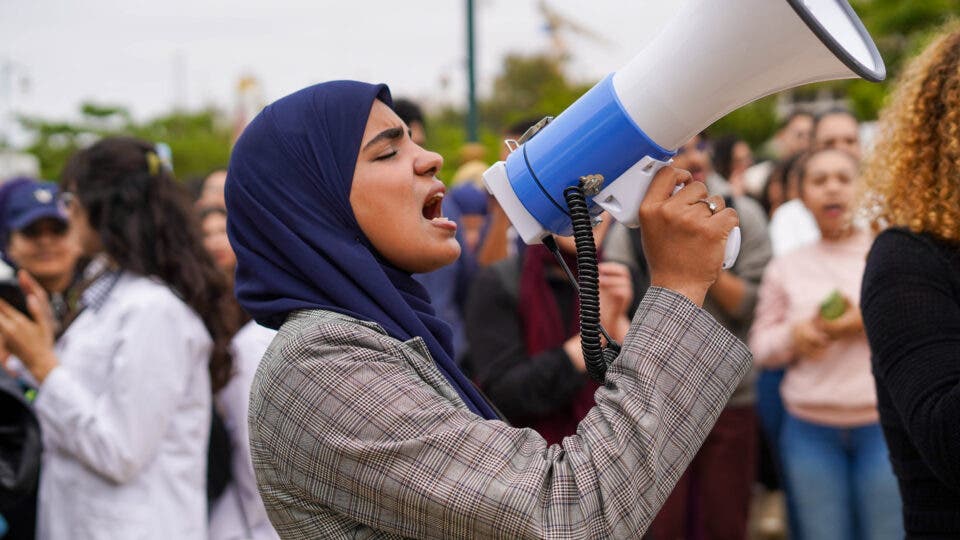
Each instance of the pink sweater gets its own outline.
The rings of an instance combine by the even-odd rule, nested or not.
[[[788,411],[797,417],[810,422],[839,427],[860,426],[878,421],[876,392],[871,371],[869,346],[864,333],[829,344],[823,355],[815,359],[799,357],[793,352],[792,329],[796,323],[816,317],[821,302],[834,290],[839,290],[855,306],[859,305],[861,282],[872,238],[868,233],[859,232],[839,242],[820,241],[774,258],[767,267],[760,287],[754,322],[750,332],[749,343],[757,363],[766,367],[788,367],[781,389],[781,394]]]

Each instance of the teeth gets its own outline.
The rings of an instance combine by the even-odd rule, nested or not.
[[[444,196],[444,192],[438,192],[428,198],[424,206],[424,217],[428,217],[430,215],[441,212],[441,206]],[[432,218],[428,218],[432,221],[443,220],[447,219],[440,216]]]

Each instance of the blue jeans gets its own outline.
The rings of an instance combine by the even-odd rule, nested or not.
[[[785,374],[785,369],[761,369],[756,382],[756,407],[761,428],[770,448],[786,503],[788,525],[791,538],[796,539],[802,538],[799,532],[799,525],[797,521],[797,513],[794,507],[794,497],[785,474],[779,444],[783,422],[786,416],[786,412],[780,394],[780,387]]]
[[[781,457],[795,500],[795,508],[802,539],[831,540],[898,540],[903,538],[902,505],[895,477],[890,464],[886,446],[879,423],[855,428],[837,428],[810,423],[796,418],[788,413],[784,420],[781,435]]]
[[[765,435],[771,439],[774,451],[777,451],[776,445],[785,415],[785,411],[780,394],[780,386],[786,370],[780,369],[761,369],[756,382],[756,407],[761,427]]]

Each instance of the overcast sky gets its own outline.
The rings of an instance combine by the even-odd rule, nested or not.
[[[5,79],[0,76],[0,115],[13,110],[52,117],[71,117],[84,100],[129,106],[140,119],[166,111],[176,104],[195,107],[213,103],[229,110],[234,106],[237,79],[245,73],[260,79],[267,102],[315,82],[345,77],[390,84],[396,96],[409,96],[432,103],[465,102],[465,0],[350,1],[296,0],[0,0],[0,65],[17,80],[27,78],[27,87],[2,88]],[[574,55],[570,71],[576,78],[595,80],[628,61],[650,37],[645,29],[673,12],[682,0],[547,0],[554,9],[607,38],[607,46],[573,34],[567,37]],[[540,52],[550,46],[535,0],[475,0],[480,91],[487,92],[506,52]]]

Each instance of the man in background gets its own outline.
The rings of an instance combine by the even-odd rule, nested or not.
[[[744,173],[744,183],[747,193],[756,199],[760,199],[775,165],[775,161],[781,161],[811,148],[813,127],[815,118],[812,114],[803,110],[794,110],[781,124],[772,141],[774,154],[773,159],[762,162],[752,166]]]
[[[817,241],[820,237],[819,229],[812,215],[799,198],[799,187],[795,176],[788,176],[787,195],[789,200],[779,207],[771,218],[769,228],[771,243],[774,255],[781,255],[806,244]],[[843,109],[832,109],[815,117],[813,126],[812,145],[814,149],[832,148],[848,152],[859,160],[862,152],[859,135],[859,123],[850,111]]]

